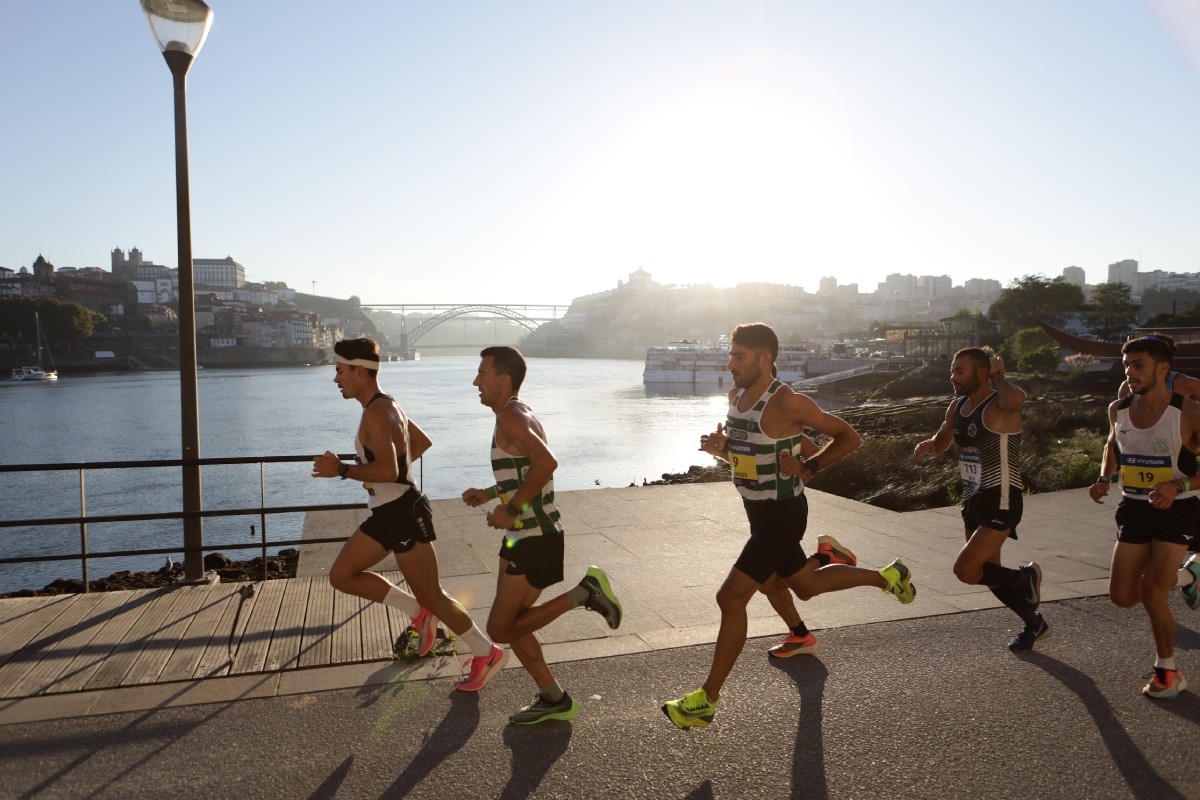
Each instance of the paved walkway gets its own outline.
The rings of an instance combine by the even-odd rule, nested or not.
[[[286,596],[316,593],[337,547],[316,545],[304,548],[297,579],[259,593],[265,612],[255,615],[248,604],[233,638],[234,664],[226,661],[235,600],[230,586],[185,591],[210,593],[208,599],[182,600],[178,591],[137,598],[138,613],[148,618],[123,625],[125,639],[89,639],[86,613],[77,610],[70,636],[52,636],[33,617],[64,599],[0,600],[0,714],[0,724],[302,692],[393,681],[460,675],[459,658],[444,657],[393,663],[384,660],[389,640],[366,623],[372,604],[329,605],[335,617],[320,617],[314,629],[299,627]],[[621,629],[611,632],[597,615],[583,611],[566,614],[539,634],[551,663],[653,651],[714,642],[720,618],[713,597],[747,536],[747,524],[735,491],[725,483],[562,492],[559,497],[567,533],[565,584],[546,590],[549,597],[571,585],[590,563],[605,567],[626,611]],[[959,584],[950,569],[963,537],[957,508],[899,513],[812,491],[808,543],[828,532],[858,553],[860,564],[879,567],[899,555],[911,567],[919,598],[907,607],[878,591],[864,588],[819,597],[799,607],[813,630],[993,608],[999,604],[986,589]],[[1093,505],[1084,489],[1027,497],[1019,541],[1006,545],[1006,564],[1036,559],[1043,567],[1043,598],[1048,601],[1105,594],[1113,536],[1112,505]],[[494,591],[499,536],[484,525],[483,513],[454,499],[434,502],[442,582],[480,621],[485,620]],[[354,530],[358,511],[311,514],[304,531],[309,539]],[[783,625],[761,595],[750,605],[750,637],[779,634]],[[182,613],[193,606],[210,611],[200,656],[194,654],[200,637],[186,633],[200,615]],[[196,656],[207,671],[185,673],[177,666]],[[344,643],[352,635],[374,645]],[[307,581],[308,592],[292,591],[297,583]],[[294,655],[271,660],[278,651]]]

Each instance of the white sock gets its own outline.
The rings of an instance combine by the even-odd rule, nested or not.
[[[474,656],[486,656],[490,654],[493,644],[484,633],[480,630],[476,624],[472,623],[471,628],[464,633],[458,634],[460,638],[470,649]]]
[[[1155,668],[1160,668],[1168,670],[1177,670],[1175,659],[1174,657],[1168,657],[1156,656]]]
[[[394,585],[391,585],[382,603],[398,609],[411,618],[415,618],[420,613],[421,607],[414,596],[405,592]]]

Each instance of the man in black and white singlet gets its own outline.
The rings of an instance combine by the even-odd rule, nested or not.
[[[381,392],[378,382],[380,359],[377,343],[367,338],[339,341],[334,348],[336,360],[334,381],[345,399],[359,400],[364,410],[355,439],[356,464],[344,464],[331,450],[315,458],[311,477],[359,480],[367,491],[370,515],[349,538],[329,571],[330,584],[340,591],[397,608],[412,620],[409,630],[417,636],[419,656],[427,654],[434,644],[436,620],[441,618],[471,650],[470,671],[456,686],[462,691],[477,691],[502,668],[507,656],[504,650],[494,645],[473,622],[465,608],[440,587],[432,513],[428,499],[413,483],[411,465],[432,445],[427,435],[406,416],[396,400]],[[391,551],[413,595],[404,591],[369,568],[383,560]]]
[[[1181,586],[1187,604],[1193,609],[1200,605],[1200,566],[1194,557],[1179,568],[1200,511],[1200,501],[1192,482],[1197,473],[1196,451],[1200,449],[1200,405],[1165,387],[1175,348],[1174,339],[1158,334],[1127,341],[1122,349],[1126,380],[1131,394],[1109,406],[1110,432],[1103,455],[1102,474],[1088,491],[1095,502],[1102,503],[1112,484],[1119,482],[1123,494],[1116,510],[1118,535],[1111,562],[1109,590],[1112,603],[1125,608],[1141,602],[1149,618],[1156,651],[1153,676],[1141,689],[1149,698],[1174,698],[1188,686],[1173,657],[1177,624],[1168,604],[1170,589]]]
[[[678,728],[707,727],[713,720],[722,687],[741,652],[747,636],[747,605],[761,586],[768,585],[768,595],[777,578],[804,600],[823,593],[861,586],[874,586],[908,604],[916,596],[907,567],[898,559],[880,571],[855,566],[856,558],[843,548],[819,544],[817,556],[807,557],[801,544],[807,525],[808,507],[803,485],[812,474],[851,453],[862,440],[847,422],[820,409],[815,402],[775,378],[772,369],[780,347],[775,332],[762,322],[740,325],[732,332],[728,368],[734,383],[725,424],[700,439],[700,449],[730,463],[733,482],[742,499],[750,527],[750,537],[717,594],[721,621],[709,674],[702,687],[662,705],[662,710]],[[802,463],[795,455],[803,453],[806,426],[831,438],[826,445]],[[797,613],[773,602],[779,613],[802,624]]]
[[[578,714],[579,704],[558,685],[545,661],[540,644],[533,634],[565,613],[581,606],[601,614],[611,630],[619,627],[623,612],[604,571],[592,565],[576,586],[546,603],[536,604],[543,590],[563,580],[564,536],[554,498],[553,475],[558,463],[549,447],[543,425],[518,395],[528,367],[520,351],[506,345],[484,348],[473,385],[479,389],[480,401],[497,415],[490,453],[494,482],[489,488],[468,488],[461,497],[468,506],[479,507],[494,499],[500,502],[487,514],[487,525],[504,533],[500,543],[497,587],[487,626],[489,635],[498,643],[508,643],[539,688],[533,703],[510,715],[510,723],[528,725],[553,720],[568,721]]]
[[[944,451],[953,443],[957,445],[963,501],[962,510],[966,541],[956,560],[953,572],[962,583],[986,586],[1005,605],[1020,617],[1026,625],[1008,645],[1015,652],[1032,650],[1035,642],[1051,635],[1050,627],[1039,613],[1041,569],[1034,561],[1014,570],[1000,565],[1001,548],[1008,538],[1016,539],[1016,529],[1021,518],[1023,485],[1020,473],[1021,407],[1026,399],[1025,391],[1006,380],[1003,360],[980,348],[967,348],[955,354],[951,367],[951,384],[958,399],[949,405],[943,423],[933,437],[917,444],[913,452],[916,460]]]

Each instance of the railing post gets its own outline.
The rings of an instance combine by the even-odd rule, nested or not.
[[[88,544],[86,514],[85,473],[85,469],[81,467],[79,471],[80,505],[80,516],[82,520],[80,524],[81,550],[83,593],[90,593],[90,587],[88,557]]]
[[[265,510],[265,480],[264,463],[260,460],[260,514],[262,551],[262,580],[265,582],[268,578],[267,555],[267,522]]]

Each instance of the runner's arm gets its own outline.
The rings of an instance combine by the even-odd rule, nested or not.
[[[515,409],[507,409],[498,415],[497,424],[509,444],[504,448],[530,459],[530,467],[517,491],[509,497],[509,502],[519,509],[538,496],[543,488],[552,478],[558,464],[556,458],[541,435],[534,429],[531,416]]]
[[[1110,489],[1113,477],[1118,473],[1118,462],[1116,448],[1116,411],[1120,401],[1110,404],[1108,411],[1110,430],[1104,446],[1100,475],[1089,489],[1089,496],[1095,503],[1103,503],[1103,499]],[[1110,480],[1102,480],[1106,477]]]
[[[1006,369],[1002,358],[997,356],[993,359],[989,376],[993,388],[997,393],[997,402],[1002,410],[1009,413],[1017,413],[1027,398],[1027,394],[1024,390],[1008,381],[1006,377]]]
[[[816,461],[820,468],[825,468],[841,459],[857,448],[862,442],[861,436],[849,423],[837,416],[824,411],[812,400],[804,394],[790,394],[786,399],[789,420],[797,424],[810,428],[830,438],[826,444],[807,458]]]
[[[407,429],[409,441],[409,450],[411,459],[415,462],[418,459],[430,448],[432,444],[431,440],[428,436],[416,423],[409,419]]]

